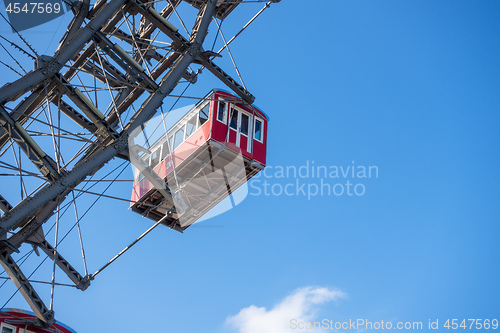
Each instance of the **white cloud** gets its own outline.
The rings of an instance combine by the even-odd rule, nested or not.
[[[290,328],[290,322],[293,318],[299,321],[313,321],[320,305],[331,301],[335,301],[346,296],[346,294],[339,290],[322,287],[304,287],[296,290],[268,311],[265,307],[259,307],[252,305],[243,309],[237,314],[226,319],[226,324],[236,332],[241,333],[284,333],[295,332],[298,331]]]

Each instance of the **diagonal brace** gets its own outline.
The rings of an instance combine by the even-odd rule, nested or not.
[[[13,208],[11,204],[2,196],[0,194],[0,210],[4,213],[8,212],[10,210]]]
[[[4,252],[5,253],[0,253],[0,263],[16,286],[28,303],[33,311],[39,319],[41,326],[48,327],[55,323],[54,312],[48,309],[34,289],[13,258],[9,254]]]
[[[51,181],[57,180],[60,176],[55,163],[37,144],[20,124],[12,119],[10,115],[4,107],[0,105],[0,125],[4,127],[9,136],[16,142],[26,155],[35,165],[41,172],[41,173]]]
[[[62,255],[58,252],[45,240],[33,244],[37,246],[45,252],[59,267],[75,284],[77,288],[83,291],[87,289],[90,284],[90,280],[86,277],[82,277],[74,267],[66,261]]]

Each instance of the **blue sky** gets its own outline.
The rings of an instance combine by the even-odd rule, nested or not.
[[[180,233],[160,227],[96,278],[88,291],[56,288],[56,317],[79,332],[230,332],[285,333],[293,316],[316,320],[418,321],[478,318],[498,319],[499,307],[499,175],[500,46],[498,42],[500,5],[497,1],[398,1],[284,0],[272,6],[230,47],[248,88],[256,97],[256,104],[270,115],[267,164],[273,167],[330,166],[377,166],[379,176],[368,179],[323,178],[328,184],[361,183],[365,189],[364,195],[315,195],[256,195],[251,188],[245,201],[232,210]],[[82,222],[90,271],[97,269],[152,224],[127,209],[127,204],[103,198]],[[202,97],[210,88],[223,86],[206,72],[188,91],[189,95]],[[243,22],[260,9],[262,4],[247,4],[233,13],[232,22]],[[53,33],[43,33],[39,31],[25,34],[40,50],[51,41]],[[297,182],[296,178],[261,177],[257,181],[267,181],[277,189]],[[127,198],[131,190],[129,183],[120,183],[110,192]],[[321,178],[297,179],[303,184],[320,184]],[[8,306],[26,308],[22,298],[15,298]],[[46,26],[50,30],[61,22],[56,20]],[[229,59],[220,60],[230,70]],[[123,177],[132,177],[128,167]],[[109,170],[122,162],[116,161]]]

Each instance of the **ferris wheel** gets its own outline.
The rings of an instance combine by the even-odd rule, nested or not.
[[[265,166],[248,155],[264,142],[266,115],[252,105],[255,97],[246,89],[229,46],[264,10],[280,0],[153,0],[80,0],[66,3],[71,9],[73,17],[53,55],[45,55],[35,48],[30,40],[11,25],[16,40],[1,36],[2,70],[18,76],[11,82],[3,82],[0,90],[0,262],[4,269],[0,274],[0,289],[10,281],[16,286],[13,294],[0,292],[0,308],[6,307],[14,294],[21,293],[38,319],[30,321],[30,325],[47,328],[55,324],[53,301],[55,287],[68,285],[56,281],[56,271],[63,271],[72,282],[70,286],[85,290],[99,273],[160,223],[182,232],[188,224],[180,222],[185,203],[193,198],[180,198],[172,184],[163,182],[169,173],[168,168],[159,179],[153,169],[161,160],[175,165],[174,150],[189,141],[187,129],[193,133],[211,120],[225,125],[221,144],[216,142],[190,160],[191,165],[201,165],[198,171],[189,173],[182,169],[189,179],[195,179],[205,169],[214,171],[214,147],[218,147],[222,157],[233,146],[245,150],[243,179],[248,179]],[[114,185],[132,161],[149,184],[146,193],[135,197],[133,210],[156,221],[154,225],[116,256],[92,274],[87,267],[85,249],[80,224],[84,216],[92,214],[93,203],[83,210],[77,204],[83,194],[93,194],[96,201],[107,196],[106,190]],[[183,126],[183,140],[169,144],[170,130],[165,127],[165,139],[149,147],[163,147],[156,156],[154,149],[130,149],[132,140],[155,115],[161,114],[164,119],[169,110],[163,108],[167,97],[177,99],[185,97],[186,87],[194,84],[203,72],[209,72],[231,91],[218,91],[199,99],[210,102],[210,109],[199,103],[176,126]],[[66,260],[58,248],[70,233],[78,235],[75,245],[79,248],[83,261],[83,271]],[[223,33],[222,26],[228,16],[243,9],[257,12],[238,27],[230,39]],[[32,281],[31,276],[45,261],[52,261],[50,274],[45,281]],[[220,56],[229,57],[234,67],[235,78],[216,64]],[[34,287],[35,282],[51,285],[50,300],[41,298]],[[34,254],[39,256],[40,264],[29,271],[23,270],[23,263]],[[230,193],[227,173],[222,172],[220,177]],[[173,169],[171,178],[177,183],[178,174]],[[216,40],[223,45],[219,50],[213,49]],[[141,186],[139,176],[134,182],[134,189]],[[216,203],[203,205],[204,213]],[[203,179],[210,187],[216,181]],[[197,197],[198,206],[207,202]],[[192,213],[186,221],[198,218]],[[208,157],[202,166],[201,155]],[[179,130],[171,135],[175,141]],[[255,148],[249,130],[254,134]],[[258,8],[251,6],[262,2]]]

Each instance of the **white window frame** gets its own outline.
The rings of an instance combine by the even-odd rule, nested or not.
[[[208,113],[207,115],[207,119],[205,123],[211,121],[210,116],[210,100],[202,104],[201,104],[199,108],[197,108],[198,112],[197,113],[197,118],[198,118],[197,122],[201,128],[202,125],[200,121],[199,115],[203,109],[204,108],[208,105],[207,104],[209,105]]]
[[[0,326],[0,332],[2,332],[3,328],[6,328],[13,329],[13,333],[16,333],[17,331],[17,327],[9,324],[3,323],[1,323]]]
[[[185,141],[196,132],[199,128],[199,122],[200,124],[198,113],[194,112],[190,117],[187,117],[186,122],[184,128],[185,128],[185,132],[184,137],[185,137],[184,141]],[[195,118],[196,121],[194,125],[194,129],[191,134],[187,135],[187,126],[189,122],[192,118]]]
[[[248,112],[241,109],[239,110],[240,112],[238,117],[239,119],[239,131],[238,129],[239,134],[243,135],[248,138],[250,137],[250,133],[252,133],[252,123],[251,118],[252,120],[252,114]],[[244,113],[248,118],[248,123],[247,134],[245,134],[241,131],[242,125],[242,117]]]
[[[185,122],[183,125],[176,128],[173,135],[174,141],[174,147],[173,151],[175,151],[181,144],[185,142],[185,137],[186,133],[185,129]],[[176,141],[178,131],[182,131],[181,130],[183,131],[181,141],[178,145]]]
[[[230,109],[229,107],[228,118],[228,125],[229,129],[234,131],[237,132],[238,132],[239,120],[239,109],[233,104],[232,103]],[[237,113],[236,122],[236,129],[231,126],[232,115],[236,112]],[[229,111],[233,110],[232,111],[232,112]]]
[[[264,123],[263,119],[256,116],[254,118],[254,124],[252,134],[253,139],[261,143],[263,143],[264,135]],[[261,126],[261,138],[260,140],[255,137],[255,133],[256,123],[258,121],[260,121],[262,125]]]
[[[172,134],[169,134],[167,139],[169,143],[169,155],[173,153],[174,149],[174,139],[175,131],[172,131]]]
[[[155,147],[155,148],[151,153],[151,154],[149,158],[149,164],[151,168],[153,168],[160,164],[162,160],[161,161],[162,151],[162,145],[157,146],[159,147]],[[153,155],[157,150],[158,152],[158,161],[157,163],[153,165],[152,163],[153,161]]]
[[[183,130],[184,131],[182,143],[184,143],[186,141],[187,137],[186,138],[187,132],[187,121],[184,121],[184,122],[181,127]]]
[[[237,128],[235,129],[230,126],[230,119],[229,122],[229,128],[234,131],[247,137],[251,136],[249,134],[245,134],[241,132],[241,128],[242,120],[241,122],[242,114],[246,114],[249,118],[248,129],[248,133],[253,133],[251,132],[252,128],[252,122],[251,120],[253,117],[251,113],[235,105],[233,105],[233,109],[238,113],[237,120]]]
[[[254,122],[252,121],[253,117],[252,113],[249,112],[235,105],[232,105],[234,111],[232,112],[237,112],[237,128],[235,129],[230,126],[230,118],[228,128],[236,133],[236,146],[240,148],[240,135],[246,136],[247,140],[247,146],[246,150],[250,153],[253,151],[253,147],[252,140],[253,135],[250,135],[251,133],[253,134],[254,126],[253,128]],[[242,122],[242,115],[244,114],[249,117],[248,128],[248,134],[244,134],[241,130]]]
[[[160,159],[161,162],[164,161],[169,154],[170,149],[169,144],[168,135],[166,135],[166,137],[164,141],[162,142],[161,147],[162,145]]]
[[[226,125],[227,123],[229,112],[229,107],[230,103],[226,100],[220,98],[217,102],[217,109],[216,120]],[[219,120],[218,117],[219,112],[220,102],[224,102],[225,104],[224,117],[223,121]]]

